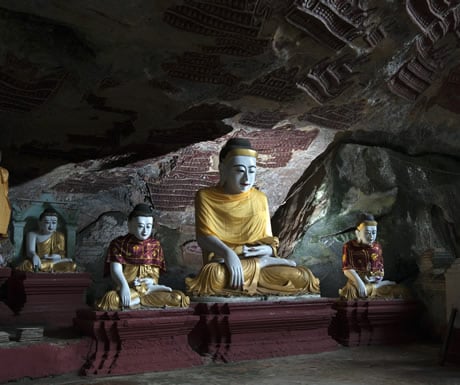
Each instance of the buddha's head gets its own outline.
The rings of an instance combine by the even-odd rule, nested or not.
[[[355,231],[358,242],[365,245],[372,245],[376,241],[377,233],[377,223],[373,215],[367,214],[363,214]]]
[[[226,194],[239,194],[250,190],[253,186],[255,182],[256,172],[256,161],[257,153],[252,147],[248,139],[241,138],[230,138],[221,150],[219,156],[220,185]]]
[[[51,234],[57,230],[58,221],[58,217],[57,212],[50,208],[47,208],[40,214],[39,219],[39,227],[40,233],[45,234]]]
[[[130,233],[140,240],[144,240],[148,239],[151,235],[153,230],[153,219],[154,213],[152,207],[146,204],[137,204],[129,215],[128,218],[128,229]]]

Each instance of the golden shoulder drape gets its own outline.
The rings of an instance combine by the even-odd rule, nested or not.
[[[278,237],[272,236],[267,198],[265,194],[254,188],[241,194],[225,194],[220,187],[210,187],[198,191],[195,201],[195,210],[196,232],[197,236],[207,236],[212,235],[217,237],[238,254],[241,254],[243,245],[270,245],[276,257],[279,243]],[[319,293],[319,281],[310,270],[304,267],[295,267],[279,265],[269,266],[261,269],[257,258],[242,258],[241,262],[245,279],[243,292],[227,289],[229,276],[226,266],[220,263],[213,262],[214,254],[204,251],[203,256],[203,266],[196,278],[186,278],[187,291],[193,295],[239,295],[272,294],[284,295],[308,293]]]
[[[76,271],[76,264],[72,261],[53,261],[43,258],[45,255],[58,254],[63,258],[65,258],[65,237],[62,233],[55,231],[57,232],[52,233],[48,239],[42,242],[37,242],[36,251],[41,260],[41,265],[40,272],[72,272]],[[25,259],[17,268],[18,270],[25,271],[34,271],[32,262],[28,259]]]

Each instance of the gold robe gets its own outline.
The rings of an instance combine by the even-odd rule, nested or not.
[[[46,255],[57,254],[61,256],[61,258],[65,258],[66,251],[65,246],[65,237],[61,232],[54,231],[47,240],[40,242],[37,241],[36,250],[37,255],[40,257],[41,263],[40,272],[72,272],[76,271],[76,263],[68,261],[65,262],[53,261],[43,258]],[[18,270],[31,272],[34,271],[33,265],[31,260],[27,259],[20,264],[17,268]]]
[[[8,197],[8,179],[9,175],[8,171],[4,168],[0,167],[0,238],[7,236],[11,213],[11,208],[10,203]]]
[[[255,188],[239,194],[225,194],[220,187],[210,187],[198,191],[195,201],[195,210],[196,232],[197,236],[207,236],[212,235],[217,237],[238,254],[241,254],[243,245],[271,245],[273,253],[276,257],[279,240],[271,234],[270,218],[267,198],[265,194]],[[203,252],[203,266],[196,278],[186,278],[187,292],[194,296],[219,295],[254,295],[258,294],[291,295],[310,293],[319,293],[319,281],[310,270],[302,266],[295,267],[282,265],[276,265],[260,268],[259,258],[241,258],[244,276],[244,282],[243,291],[228,289],[229,275],[225,264],[217,262],[213,258],[220,258],[212,253]]]

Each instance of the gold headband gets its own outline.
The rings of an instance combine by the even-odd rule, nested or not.
[[[241,148],[236,148],[234,149],[233,149],[228,152],[223,160],[225,161],[227,159],[234,156],[248,156],[256,158],[258,154],[257,151],[251,149]]]
[[[368,226],[377,226],[377,222],[375,221],[365,221],[361,222],[357,227],[357,231],[358,230],[360,231],[363,227]]]

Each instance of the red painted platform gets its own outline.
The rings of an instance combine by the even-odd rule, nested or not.
[[[195,350],[201,354],[210,356],[214,361],[230,362],[293,355],[323,352],[336,349],[338,345],[328,334],[328,328],[335,312],[332,308],[333,299],[321,298],[314,298],[303,300],[264,301],[250,302],[212,303],[200,303],[195,305],[195,314],[200,315],[200,321],[190,336],[190,342]]]
[[[416,336],[417,317],[419,309],[417,301],[398,299],[389,299],[387,300],[368,300],[346,301],[339,300],[334,303],[333,307],[337,312],[332,321],[330,329],[331,336],[341,344],[345,346],[378,345],[389,344],[398,344],[411,342],[415,340]]]
[[[0,344],[0,383],[20,379],[25,377],[36,378],[71,373],[77,374],[84,363],[90,344],[90,339],[80,339],[62,340],[53,342],[19,343],[13,342],[6,344]]]
[[[202,357],[192,350],[188,342],[188,335],[198,322],[199,317],[193,314],[193,308],[181,309],[170,308],[164,309],[106,312],[87,310],[79,310],[74,321],[76,329],[93,340],[86,363],[82,368],[81,375],[105,375],[139,373],[150,371],[163,371],[194,366],[202,364]]]
[[[13,270],[7,282],[7,296],[6,301],[11,313],[0,317],[3,324],[11,326],[43,326],[47,332],[52,332],[67,329],[72,329],[76,310],[86,306],[86,290],[91,283],[90,273],[36,273]]]

